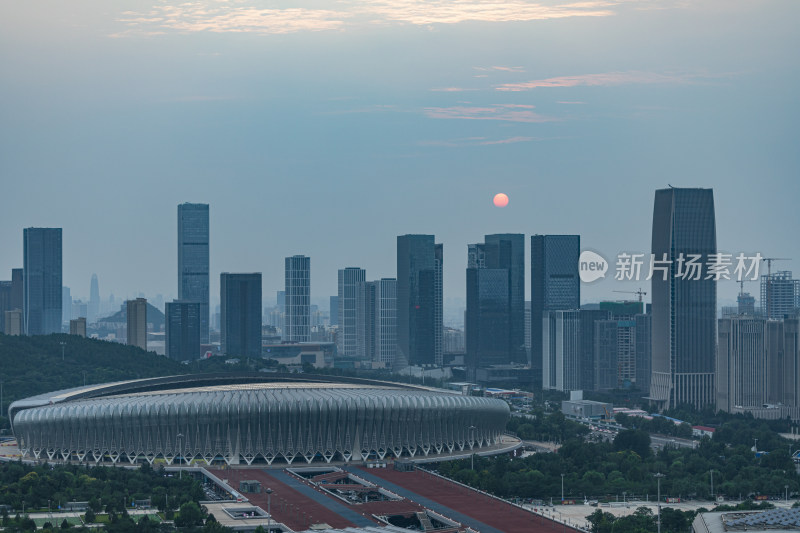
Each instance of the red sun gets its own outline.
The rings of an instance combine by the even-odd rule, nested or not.
[[[509,199],[507,195],[503,193],[499,193],[494,196],[493,201],[494,205],[501,208],[505,207],[509,204]]]

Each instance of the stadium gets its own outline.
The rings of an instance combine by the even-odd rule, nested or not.
[[[502,447],[501,439],[510,411],[503,400],[466,396],[431,388],[370,380],[296,374],[260,374],[210,374],[153,378],[82,387],[36,396],[14,402],[9,409],[13,432],[23,456],[59,461],[126,463],[161,462],[172,464],[283,465],[297,463],[359,462],[403,458],[443,459],[476,449],[487,454]]]

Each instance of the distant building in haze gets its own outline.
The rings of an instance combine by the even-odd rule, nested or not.
[[[285,258],[285,308],[283,340],[293,342],[310,342],[310,258],[302,255],[297,255]]]
[[[67,322],[71,321],[72,315],[72,302],[71,291],[69,287],[62,287],[62,321]]]
[[[261,357],[261,327],[262,277],[261,273],[222,273],[220,279],[221,323],[221,342],[223,352],[229,355],[236,355],[246,357]]]
[[[5,331],[5,312],[11,310],[12,281],[0,281],[0,331]]]
[[[88,313],[86,317],[88,323],[95,323],[99,317],[98,315],[100,311],[100,299],[99,284],[97,274],[93,273],[91,278],[90,287],[90,295],[88,305]]]
[[[360,318],[357,306],[359,298],[360,285],[365,282],[366,270],[355,267],[350,267],[338,270],[338,307],[339,327],[337,333],[337,346],[338,356],[346,358],[356,357],[358,352],[359,329],[364,329],[363,322],[363,312]],[[362,353],[365,347],[361,345]]]
[[[209,205],[185,203],[178,206],[178,299],[182,301],[191,301],[200,303],[201,343],[209,343],[209,275],[210,271],[209,254]]]
[[[395,364],[400,367],[408,365],[436,365],[442,363],[442,328],[442,285],[443,245],[435,243],[434,235],[404,235],[397,237],[397,332],[398,344]]]
[[[336,296],[329,296],[329,302],[330,302],[329,306],[330,326],[339,326],[339,299],[338,295]]]
[[[580,235],[532,235],[531,240],[531,365],[536,385],[539,377],[544,371],[543,336],[543,319],[546,312],[561,310],[575,310],[580,308],[580,284],[579,277]],[[546,381],[552,384],[553,380],[549,376]]]
[[[11,300],[10,305],[11,309],[18,309],[24,312],[24,283],[23,268],[12,269],[12,277],[11,281],[12,285],[11,294]]]
[[[165,303],[165,331],[166,335],[165,348],[165,354],[168,358],[178,361],[193,360],[198,359],[201,355],[200,328],[200,302],[187,302],[179,300]]]
[[[652,253],[656,261],[667,269],[665,274],[656,270],[651,280],[652,310],[652,371],[650,397],[661,408],[670,408],[683,404],[690,404],[698,408],[715,404],[715,388],[714,384],[717,334],[716,280],[708,278],[706,268],[696,280],[688,272],[684,262],[694,257],[700,265],[707,265],[717,252],[713,190],[709,189],[670,188],[655,191],[652,233]]]
[[[796,317],[800,308],[800,280],[792,279],[792,271],[781,271],[766,275],[761,276],[761,299],[762,313],[765,317],[780,319],[786,317]]]
[[[147,300],[144,298],[137,298],[136,300],[127,300],[127,344],[138,347],[147,351]]]
[[[70,335],[74,335],[82,337],[86,337],[86,331],[87,319],[84,317],[80,317],[75,319],[71,319],[69,323],[69,331]]]
[[[61,332],[62,318],[62,228],[24,228],[24,261],[23,294],[24,330],[26,335],[43,335]]]

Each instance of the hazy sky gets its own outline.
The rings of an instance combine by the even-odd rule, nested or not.
[[[336,269],[351,266],[366,267],[368,279],[395,276],[395,236],[406,233],[433,233],[445,246],[445,298],[464,297],[466,246],[492,232],[581,233],[583,245],[612,258],[621,250],[649,252],[654,189],[669,185],[714,187],[719,249],[794,258],[777,266],[800,272],[800,118],[799,1],[700,1],[398,0],[265,2],[246,0],[184,2],[83,0],[69,1],[0,0],[0,279],[10,279],[10,269],[22,265],[22,228],[30,226],[64,227],[64,282],[76,297],[88,296],[91,273],[98,273],[102,295],[177,295],[176,206],[184,200],[211,204],[211,298],[218,301],[219,271],[263,271],[266,298],[283,287],[283,257],[299,253],[312,257],[312,297],[336,294]],[[583,287],[583,301],[615,296],[610,290],[650,286],[606,281]],[[499,210],[490,202],[497,191],[509,194],[510,206]],[[736,284],[720,284],[720,304],[736,295]]]

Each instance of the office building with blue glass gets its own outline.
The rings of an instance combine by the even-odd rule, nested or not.
[[[25,335],[43,335],[61,332],[62,320],[62,228],[24,228],[23,319]]]
[[[201,343],[209,343],[209,274],[210,270],[209,257],[209,204],[199,204],[185,203],[178,206],[178,299],[187,302],[198,302],[200,306],[200,327]]]

